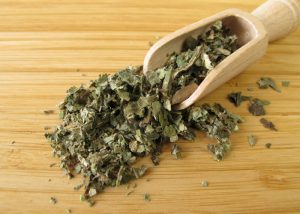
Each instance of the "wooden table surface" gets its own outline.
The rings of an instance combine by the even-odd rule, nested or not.
[[[243,1],[237,0],[112,0],[0,0],[0,213],[66,213],[66,209],[71,209],[73,213],[170,213],[174,214],[191,213],[300,213],[300,53],[300,29],[288,37],[271,45],[265,57],[236,78],[232,80],[203,100],[203,102],[220,102],[231,111],[240,115],[247,121],[240,126],[240,131],[232,136],[232,152],[221,162],[215,162],[205,148],[210,140],[200,133],[194,142],[180,142],[183,152],[183,160],[174,160],[170,154],[170,146],[166,146],[159,166],[153,167],[148,158],[141,160],[151,167],[149,173],[141,179],[136,181],[137,187],[132,195],[126,197],[126,186],[106,189],[102,194],[96,197],[96,205],[91,208],[85,203],[79,201],[80,192],[73,191],[74,186],[80,182],[80,177],[70,180],[62,172],[57,165],[51,168],[50,164],[59,162],[51,154],[51,148],[44,138],[44,126],[53,126],[59,123],[56,105],[64,98],[65,90],[74,85],[79,85],[97,77],[101,73],[112,73],[131,64],[141,64],[149,45],[149,41],[155,41],[157,38],[188,24],[228,8],[235,7],[250,12],[264,0]],[[279,131],[273,132],[262,127],[259,121],[260,117],[249,116],[246,103],[236,109],[226,99],[226,95],[234,91],[241,91],[248,95],[271,100],[266,117],[275,123]],[[262,76],[270,76],[280,85],[283,93],[278,93],[272,90],[258,90],[255,82]],[[257,135],[258,143],[254,148],[248,147],[247,138],[249,134]],[[292,83],[288,89],[281,87],[281,80],[288,80]],[[147,192],[151,195],[151,202],[145,202],[142,195]],[[55,109],[55,115],[45,115],[42,110]],[[200,185],[202,180],[209,180],[209,187],[205,188]],[[48,202],[52,196],[57,198],[58,203],[54,205]],[[265,149],[265,143],[272,143],[272,149]],[[253,91],[247,91],[247,87],[253,88]]]

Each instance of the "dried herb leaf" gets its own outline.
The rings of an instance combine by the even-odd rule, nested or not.
[[[285,87],[289,87],[290,83],[290,81],[282,81],[282,86]]]
[[[54,204],[53,205],[57,203],[57,199],[55,197],[51,197],[50,199],[50,203]]]
[[[171,154],[177,159],[181,159],[182,155],[181,157],[181,151],[180,147],[176,144],[173,144],[171,151]]]
[[[191,141],[194,137],[194,129],[205,132],[210,137],[216,140],[216,144],[207,146],[209,150],[217,160],[221,160],[230,148],[230,135],[238,129],[238,124],[242,120],[237,116],[232,114],[218,104],[207,104],[178,111],[171,109],[172,96],[179,90],[193,83],[199,85],[210,71],[214,67],[237,49],[237,37],[230,32],[221,22],[217,22],[196,38],[186,42],[185,47],[180,53],[172,53],[165,65],[142,76],[142,66],[131,66],[120,71],[113,75],[101,75],[87,86],[71,87],[67,92],[65,99],[59,106],[61,122],[54,131],[45,134],[53,150],[54,155],[61,159],[60,166],[70,178],[79,173],[83,176],[84,193],[80,198],[91,205],[95,202],[90,199],[109,186],[115,187],[127,183],[131,180],[142,177],[148,171],[146,166],[136,166],[137,161],[142,157],[149,156],[154,164],[159,164],[159,155],[164,144],[170,141],[175,143],[180,137]],[[173,153],[179,158],[179,147],[174,147]],[[179,73],[173,78],[175,72]]]
[[[274,131],[278,131],[274,124],[270,121],[266,120],[268,119],[262,118],[261,117],[260,121],[263,125],[264,127]]]
[[[77,191],[83,187],[85,185],[83,184],[79,184],[77,185],[76,185],[73,189]]]
[[[237,107],[240,106],[240,105],[242,102],[250,99],[250,97],[246,96],[242,96],[241,92],[234,92],[228,95],[228,100],[232,103]]]
[[[255,116],[261,116],[266,114],[266,112],[264,108],[264,104],[260,101],[257,99],[253,99],[255,100],[251,100],[249,105],[248,109],[251,114]]]
[[[149,194],[147,193],[145,193],[144,196],[144,200],[148,202],[152,201],[151,200],[151,198]]]
[[[50,130],[52,128],[49,126],[45,126],[44,128],[45,132],[46,130]]]
[[[249,135],[248,138],[248,142],[251,147],[254,147],[256,145],[257,141],[257,137],[253,135]]]
[[[66,211],[65,209],[66,213],[70,214],[71,212],[72,214],[72,210],[70,209],[66,209]]]
[[[43,110],[44,114],[49,115],[49,114],[53,114],[54,112],[54,110],[44,110],[44,112]]]
[[[265,143],[265,147],[268,149],[270,149],[272,145],[271,143],[267,143],[266,145]]]
[[[209,182],[205,180],[204,179],[201,183],[201,186],[204,187],[208,187],[209,186]]]
[[[126,193],[127,196],[131,195],[134,191],[135,190],[132,190]]]
[[[257,83],[259,87],[259,88],[264,89],[271,88],[276,91],[278,92],[282,92],[281,91],[277,86],[273,79],[269,77],[262,77],[261,79],[257,81]]]

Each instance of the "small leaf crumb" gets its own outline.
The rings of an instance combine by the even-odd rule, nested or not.
[[[152,201],[151,200],[151,198],[149,194],[147,193],[145,193],[144,196],[144,200],[148,202]]]
[[[201,182],[201,186],[204,187],[208,187],[209,185],[208,181],[204,180]]]
[[[182,155],[181,154],[181,149],[177,144],[173,144],[171,151],[171,154],[177,159],[181,159]]]
[[[128,192],[127,191],[126,196],[132,195],[131,194],[135,191],[133,190],[132,190]]]
[[[270,149],[272,145],[271,143],[267,143],[266,145],[265,143],[265,147],[268,149]]]
[[[57,203],[57,199],[55,197],[51,197],[50,199],[50,203],[55,204]]]
[[[72,214],[72,210],[70,209],[66,209],[66,211],[65,209],[66,213],[70,214],[71,212]]]
[[[285,87],[289,87],[290,83],[290,81],[282,81],[282,86]]]
[[[249,135],[248,138],[248,142],[251,147],[254,147],[255,146],[257,141],[257,137],[253,135]]]
[[[57,164],[55,163],[53,163],[48,166],[51,168]]]
[[[53,114],[54,112],[54,110],[44,110],[44,112],[43,110],[44,114],[49,115],[49,114]]]

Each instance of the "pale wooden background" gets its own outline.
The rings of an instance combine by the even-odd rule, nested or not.
[[[300,29],[285,39],[271,45],[266,56],[242,74],[228,83],[205,99],[206,103],[218,101],[235,113],[242,115],[246,120],[239,132],[232,137],[233,149],[223,162],[214,162],[206,150],[206,144],[210,141],[200,134],[194,142],[181,142],[184,159],[175,161],[169,153],[170,148],[166,146],[160,166],[151,168],[150,172],[142,179],[137,181],[138,186],[133,194],[127,197],[125,186],[107,190],[96,198],[97,204],[92,208],[79,201],[79,192],[73,191],[73,186],[80,182],[80,177],[69,181],[57,166],[50,169],[49,165],[59,161],[51,156],[51,150],[43,136],[43,126],[58,124],[57,114],[45,116],[42,110],[53,109],[63,99],[65,91],[71,86],[86,83],[101,73],[112,73],[130,64],[141,64],[147,50],[149,41],[155,41],[156,37],[165,35],[185,25],[228,8],[235,7],[248,11],[252,10],[264,0],[243,1],[233,0],[100,0],[0,0],[0,213],[63,213],[69,208],[75,213],[173,213],[300,213],[300,65]],[[225,98],[231,91],[242,91],[246,94],[268,99],[273,103],[267,107],[267,118],[275,122],[279,131],[273,132],[263,128],[259,122],[259,118],[248,115],[246,103],[239,108],[233,107]],[[272,76],[279,84],[281,80],[291,80],[291,86],[279,94],[271,90],[258,90],[254,82],[263,75]],[[250,132],[258,136],[257,147],[250,148],[247,143],[247,136]],[[151,195],[152,202],[145,202],[142,195],[146,192]],[[49,199],[53,195],[59,200],[56,205],[49,204]],[[202,180],[208,180],[210,185],[207,189],[200,186]],[[265,149],[265,143],[273,143],[272,149]],[[254,92],[247,92],[246,87],[254,88]],[[151,166],[148,158],[144,162]]]

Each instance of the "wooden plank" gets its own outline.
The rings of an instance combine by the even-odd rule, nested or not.
[[[66,213],[65,209],[70,209],[75,213],[179,213],[300,213],[300,107],[300,30],[270,46],[266,56],[246,71],[210,95],[201,102],[219,102],[231,111],[241,115],[247,121],[240,126],[240,131],[232,136],[233,149],[223,162],[214,162],[206,149],[206,144],[211,141],[199,132],[194,142],[180,142],[183,152],[183,160],[174,160],[170,154],[170,145],[165,146],[160,166],[154,168],[147,157],[141,161],[152,167],[144,178],[133,182],[139,184],[132,195],[126,196],[127,190],[125,186],[109,188],[102,194],[96,197],[97,204],[92,208],[79,201],[80,192],[73,191],[73,187],[81,181],[80,176],[69,181],[58,167],[58,159],[52,157],[50,147],[44,138],[44,126],[55,126],[58,122],[56,105],[64,98],[65,91],[71,86],[89,82],[101,73],[113,73],[129,64],[141,64],[150,42],[178,28],[225,9],[235,7],[250,11],[264,0],[241,1],[235,0],[175,0],[171,3],[167,0],[139,1],[135,0],[90,0],[86,1],[72,0],[1,0],[0,5],[1,10],[0,17],[0,213]],[[274,121],[280,131],[274,133],[262,127],[258,118],[250,115],[245,104],[238,108],[233,107],[226,99],[226,95],[233,91],[241,91],[249,95],[272,101],[267,108],[267,118]],[[258,90],[255,81],[262,76],[272,76],[280,86],[281,80],[291,80],[290,88],[283,88],[280,94],[271,90]],[[258,136],[258,143],[253,149],[247,145],[247,137],[250,133]],[[146,192],[151,195],[152,202],[145,202],[142,195]],[[55,115],[42,114],[45,109],[56,109]],[[202,180],[209,180],[210,186],[204,189],[200,184]],[[56,205],[49,204],[49,200],[54,195],[58,201]],[[265,149],[265,143],[273,143],[272,149]],[[57,163],[55,167],[49,168],[50,163]],[[253,88],[255,91],[247,91],[247,87]]]

